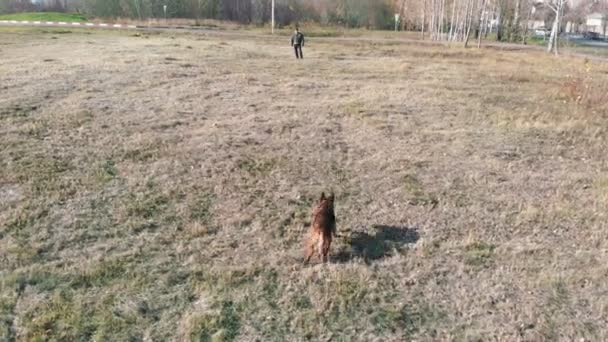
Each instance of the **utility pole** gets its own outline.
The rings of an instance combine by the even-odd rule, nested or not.
[[[271,33],[274,34],[275,20],[275,0],[272,0],[272,3],[271,8],[272,6],[271,13]]]

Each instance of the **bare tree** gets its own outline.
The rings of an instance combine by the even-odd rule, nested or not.
[[[450,21],[450,29],[448,35],[448,40],[454,40],[454,20],[456,9],[457,0],[453,0],[452,13]]]
[[[526,45],[527,44],[528,30],[530,20],[535,10],[535,1],[533,0],[527,0],[527,3],[529,8],[527,12],[527,16],[525,20],[522,37],[522,44]]]
[[[434,40],[468,43],[470,33],[474,34],[480,46],[479,34],[486,38],[489,32],[496,32],[498,40],[525,41],[527,24],[530,19],[532,4],[543,0],[280,0],[275,0],[277,25],[282,26],[306,20],[342,25],[346,27],[366,27],[372,29],[383,29],[394,28],[393,14],[399,13],[401,29],[414,29],[420,31],[423,40],[427,37],[426,32]],[[0,11],[10,12],[53,8],[66,11],[76,11],[93,16],[106,17],[129,17],[141,19],[164,16],[163,6],[167,4],[169,17],[190,18],[198,22],[204,18],[227,20],[264,25],[271,20],[271,0],[35,0],[0,0]],[[551,43],[551,51],[554,51],[555,43],[561,22],[565,21],[581,23],[584,17],[591,12],[608,13],[599,8],[608,0],[581,0],[577,6],[577,12],[572,11],[568,17],[564,16],[565,3],[571,0],[544,0],[546,11],[557,11],[557,30]],[[577,13],[576,20],[571,19]]]
[[[470,4],[470,6],[469,4],[470,10],[468,14],[467,12],[468,19],[466,24],[467,26],[465,35],[464,40],[464,45],[465,49],[468,45],[468,42],[470,37],[471,29],[473,25],[473,19],[475,16],[475,8],[480,7],[479,5],[479,1],[481,0],[469,0]]]
[[[421,36],[424,41],[425,35],[426,18],[427,14],[427,0],[423,0],[424,3],[422,13],[422,19]]]
[[[487,7],[489,0],[483,0],[482,6],[481,6],[479,18],[478,35],[478,48],[481,48],[482,38],[484,34],[484,30],[486,29],[487,22],[486,24],[487,12]]]
[[[566,0],[549,0],[544,4],[548,7],[555,13],[555,18],[552,27],[549,43],[547,48],[547,52],[551,53],[552,52],[558,55],[559,35],[559,31],[561,26],[561,22],[564,8],[566,4]]]
[[[518,39],[520,31],[520,19],[521,1],[523,0],[515,0],[514,19],[513,17],[512,27],[510,31],[510,35],[509,40],[511,41],[515,41]]]

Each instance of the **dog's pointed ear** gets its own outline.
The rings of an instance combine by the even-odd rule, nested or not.
[[[328,199],[333,202],[335,198],[335,194],[332,192],[329,197]]]
[[[325,194],[323,191],[320,198],[320,201],[322,201],[326,199]]]

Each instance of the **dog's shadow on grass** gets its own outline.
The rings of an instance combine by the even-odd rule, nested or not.
[[[409,245],[416,243],[420,237],[416,229],[411,227],[403,226],[374,225],[375,234],[357,231],[351,233],[350,236],[343,237],[346,248],[342,248],[338,253],[330,258],[335,262],[343,263],[360,257],[368,263],[377,260],[390,256],[401,251]]]

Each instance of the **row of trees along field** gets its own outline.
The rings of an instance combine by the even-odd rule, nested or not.
[[[77,12],[97,17],[125,17],[141,19],[152,18],[162,18],[166,15],[171,18],[212,19],[235,21],[240,23],[260,25],[267,24],[271,19],[271,0],[0,0],[0,11],[9,12],[42,10],[65,11]],[[276,25],[284,26],[299,22],[316,22],[324,24],[334,24],[352,27],[362,27],[372,29],[391,29],[394,24],[393,0],[275,0],[275,7]],[[166,4],[167,13],[163,10]]]
[[[397,27],[403,30],[419,30],[423,36],[434,40],[459,41],[468,44],[472,36],[481,42],[481,37],[493,33],[498,41],[519,42],[525,43],[530,21],[544,21],[552,30],[549,42],[549,50],[555,50],[559,30],[568,22],[572,25],[583,25],[586,14],[598,12],[608,14],[608,0],[274,0],[277,26],[283,26],[301,22],[315,22],[328,25],[338,25],[351,28],[390,29]],[[49,10],[77,12],[96,17],[124,17],[140,19],[169,17],[174,18],[211,19],[228,20],[247,24],[264,25],[271,20],[271,0],[0,0],[0,11],[9,12],[35,10]],[[395,13],[400,15],[399,21],[395,24]],[[167,13],[163,11],[166,4]]]

